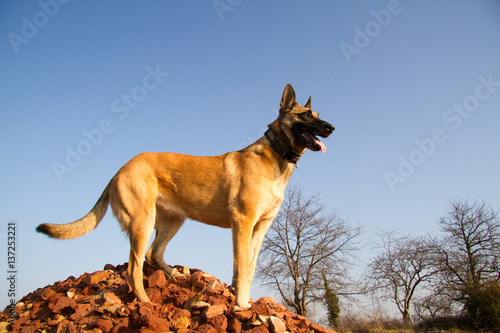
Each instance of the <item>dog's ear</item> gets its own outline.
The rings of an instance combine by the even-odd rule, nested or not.
[[[311,109],[311,96],[310,96],[307,102],[304,106],[305,108],[310,109]]]
[[[295,92],[293,88],[290,84],[287,84],[283,93],[282,98],[280,103],[281,109],[279,110],[283,110],[292,109],[295,104],[297,104]]]

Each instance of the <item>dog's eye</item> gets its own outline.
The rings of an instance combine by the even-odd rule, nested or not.
[[[305,119],[309,119],[313,118],[313,115],[311,110],[310,110],[300,113],[300,116],[304,118]]]

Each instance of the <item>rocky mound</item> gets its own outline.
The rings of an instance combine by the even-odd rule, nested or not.
[[[14,308],[7,307],[0,315],[0,332],[12,331],[19,332],[139,332],[235,332],[332,332],[312,323],[308,320],[289,311],[280,303],[275,303],[273,298],[265,297],[256,301],[250,310],[242,311],[234,311],[235,299],[231,288],[208,274],[194,269],[190,270],[185,267],[176,267],[188,277],[183,280],[167,278],[164,273],[145,264],[144,271],[144,280],[146,291],[151,301],[156,304],[138,302],[129,288],[126,277],[127,264],[115,267],[108,264],[104,269],[90,274],[86,273],[77,278],[73,277],[37,290],[22,298]]]

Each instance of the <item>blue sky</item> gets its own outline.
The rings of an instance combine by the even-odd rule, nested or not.
[[[96,230],[79,240],[57,241],[35,233],[34,228],[42,222],[66,223],[86,215],[116,171],[131,158],[142,151],[168,151],[199,155],[214,155],[236,150],[255,141],[275,117],[285,84],[292,84],[302,105],[312,94],[312,108],[337,128],[333,135],[323,141],[329,149],[325,154],[308,152],[301,159],[291,181],[300,184],[308,194],[320,193],[325,202],[353,223],[364,226],[363,243],[374,237],[377,229],[393,229],[416,234],[436,231],[435,221],[446,212],[450,197],[483,199],[500,209],[500,130],[500,4],[496,1],[282,1],[119,1],[3,1],[0,5],[0,172],[0,240],[6,249],[8,221],[17,222],[17,289],[19,296],[67,277],[102,269],[106,263],[118,264],[128,261],[128,242],[110,211]],[[230,231],[188,222],[167,248],[166,262],[201,269],[230,283],[232,272]],[[252,296],[268,295],[254,283]],[[1,294],[8,289],[5,279],[0,279]],[[7,268],[5,250],[0,262]],[[2,294],[0,308],[8,303]]]

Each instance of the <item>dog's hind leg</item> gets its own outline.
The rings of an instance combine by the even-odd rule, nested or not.
[[[154,205],[151,211],[136,215],[130,226],[129,233],[130,243],[131,247],[129,263],[127,271],[129,282],[135,294],[140,302],[150,302],[150,301],[144,289],[143,280],[143,265],[148,243],[154,229],[155,218]]]
[[[180,278],[184,276],[176,270],[167,265],[164,260],[164,255],[165,249],[168,244],[182,226],[186,218],[180,215],[173,214],[168,212],[159,206],[156,206],[156,221],[155,225],[156,231],[156,235],[154,240],[146,255],[146,261],[152,266],[157,269],[160,269],[169,275]]]

